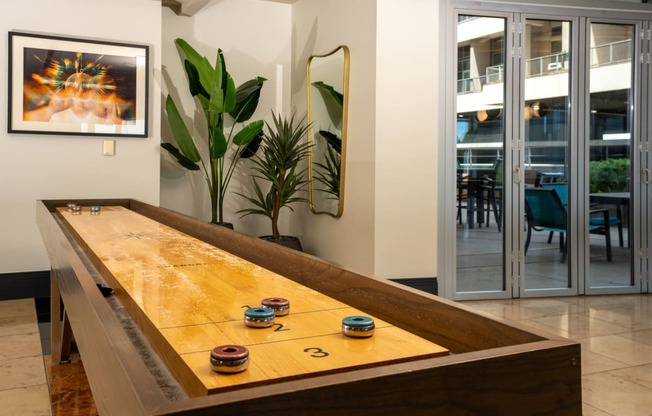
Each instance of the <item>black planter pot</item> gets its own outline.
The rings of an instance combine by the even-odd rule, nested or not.
[[[234,225],[232,223],[226,222],[222,222],[220,223],[216,223],[216,225],[224,227],[229,229],[234,230]]]
[[[294,236],[281,236],[277,240],[270,235],[258,237],[264,240],[289,248],[299,251],[302,251],[302,247],[299,238]]]

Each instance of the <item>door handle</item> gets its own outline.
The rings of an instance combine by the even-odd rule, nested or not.
[[[514,166],[513,173],[514,177],[513,179],[514,183],[520,184],[521,182],[521,173],[520,175],[521,170],[520,166]]]
[[[650,184],[652,183],[650,168],[644,168],[646,167],[642,168],[641,169],[641,173],[645,175],[644,184]]]

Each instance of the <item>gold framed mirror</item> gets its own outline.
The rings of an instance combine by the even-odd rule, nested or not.
[[[345,46],[340,46],[326,55],[313,55],[307,61],[307,91],[309,138],[311,145],[309,156],[309,174],[310,184],[309,188],[310,208],[315,214],[326,214],[336,217],[342,216],[344,197],[346,141],[347,129],[349,69],[349,49]]]

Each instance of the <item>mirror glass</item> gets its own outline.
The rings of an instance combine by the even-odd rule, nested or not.
[[[342,215],[344,190],[347,111],[349,60],[349,49],[345,46],[340,46],[329,54],[311,56],[308,61],[307,70],[307,87],[309,134],[309,139],[312,145],[310,150],[309,165],[310,187],[310,207],[313,212],[338,217]]]

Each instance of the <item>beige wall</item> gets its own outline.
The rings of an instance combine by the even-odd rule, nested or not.
[[[148,0],[59,0],[54,7],[51,0],[30,0],[30,2],[6,2],[0,21],[3,44],[0,64],[4,82],[0,82],[1,123],[0,140],[0,247],[0,273],[48,270],[49,264],[35,221],[36,200],[54,198],[131,197],[158,205],[159,193],[159,137],[160,131],[158,83],[155,79],[160,67],[160,43],[161,35],[160,2]],[[110,157],[102,155],[103,138],[17,134],[7,134],[7,54],[8,30],[143,44],[150,45],[150,121],[148,138],[116,138],[116,154]]]
[[[374,273],[375,252],[374,247],[375,195],[376,191],[375,172],[376,146],[376,1],[370,0],[299,0],[293,6],[294,37],[296,41],[294,55],[296,71],[293,77],[293,103],[297,108],[306,109],[306,62],[311,55],[321,55],[329,52],[341,45],[347,45],[350,51],[350,75],[348,132],[346,155],[346,172],[343,215],[337,219],[327,215],[313,215],[305,206],[302,213],[305,229],[302,238],[306,251],[366,273]]]
[[[420,277],[436,275],[437,229],[437,142],[441,137],[438,127],[438,95],[437,82],[439,70],[438,47],[438,3],[430,0],[411,0],[408,8],[402,0],[378,0],[376,107],[376,173],[375,260],[374,274],[385,277]]]
[[[296,30],[297,48],[296,58],[305,63],[310,54],[325,54],[343,43],[351,49],[351,63],[344,214],[338,220],[322,214],[305,216],[307,248],[318,255],[361,271],[383,277],[411,277],[434,276],[436,271],[437,119],[437,81],[438,3],[428,0],[412,0],[407,8],[404,0],[355,1],[338,0],[322,1],[301,0],[294,4],[293,15]],[[305,107],[305,85],[293,96],[293,104]],[[305,82],[305,74],[296,73],[293,82]]]

